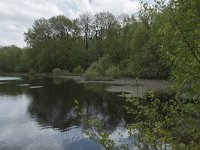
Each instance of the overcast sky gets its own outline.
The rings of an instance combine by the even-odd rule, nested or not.
[[[76,18],[81,14],[85,12],[90,12],[93,14],[97,12],[108,11],[116,15],[123,13],[133,14],[137,12],[139,5],[139,0],[0,0],[0,45],[2,46],[14,44],[20,47],[26,46],[24,39],[24,34],[27,30],[33,24],[34,20],[41,18],[48,18],[57,15],[63,14],[70,18]],[[147,0],[150,1],[152,0]]]

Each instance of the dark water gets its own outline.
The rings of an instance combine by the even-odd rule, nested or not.
[[[106,85],[100,84],[77,84],[74,80],[69,80],[46,78],[10,78],[0,77],[0,149],[18,150],[28,149],[32,150],[39,149],[45,150],[46,149],[50,150],[61,149],[80,149],[80,146],[84,145],[84,149],[96,149],[100,148],[91,141],[86,140],[84,132],[85,128],[84,124],[80,122],[76,114],[73,110],[74,104],[74,100],[78,100],[79,104],[84,108],[88,115],[97,114],[102,118],[106,125],[104,128],[109,132],[111,137],[117,138],[118,130],[126,132],[126,130],[122,128],[124,120],[128,120],[122,109],[124,103],[123,99],[112,93],[105,92]]]

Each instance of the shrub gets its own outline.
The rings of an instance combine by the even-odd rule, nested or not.
[[[113,77],[111,78],[116,78],[120,77],[121,73],[120,69],[118,69],[120,68],[113,65],[112,65],[105,71],[105,75],[108,76]]]
[[[102,62],[97,61],[99,62],[93,62],[89,68],[89,69],[92,68],[94,69],[102,75],[104,75],[104,68],[101,63]]]
[[[97,61],[102,65],[104,69],[108,69],[110,65],[111,63],[112,65],[112,63],[111,59],[109,55],[105,55],[100,59]]]
[[[35,75],[36,73],[37,72],[33,69],[29,70],[29,72],[30,75]]]
[[[93,62],[91,65],[86,71],[84,75],[86,80],[105,80],[104,76],[103,78],[104,74],[104,69],[101,63],[100,62],[100,61],[96,62]]]
[[[84,68],[83,70],[82,66],[76,66],[78,67],[74,68],[72,72],[75,73],[84,73]]]
[[[86,80],[98,80],[101,78],[99,78],[101,75],[99,71],[95,68],[91,67],[89,67],[86,71],[84,75]]]
[[[16,72],[20,72],[23,73],[21,72],[26,73],[28,72],[28,68],[26,68],[22,66],[16,66],[14,71]]]
[[[121,71],[120,71],[119,67],[113,65],[109,65],[111,64],[111,61],[109,59],[109,55],[106,55],[97,62],[93,62],[90,67],[86,70],[85,75],[85,79],[88,80],[112,80],[112,78],[117,78],[121,75]]]
[[[133,77],[134,72],[133,71],[133,66],[132,61],[131,61],[128,59],[123,59],[120,63],[119,65],[121,70],[122,70],[121,74],[122,72],[122,76],[131,77]]]
[[[62,75],[62,70],[58,68],[54,68],[52,72],[54,76],[58,76]]]
[[[62,73],[63,77],[64,76],[70,75],[70,74],[69,70],[63,70]]]

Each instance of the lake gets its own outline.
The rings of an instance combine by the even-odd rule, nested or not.
[[[88,113],[86,117],[96,115],[104,121],[106,125],[103,128],[110,133],[110,135],[117,143],[118,133],[119,131],[123,133],[126,139],[127,134],[127,130],[123,128],[125,122],[126,122],[130,119],[124,112],[122,107],[124,104],[124,98],[117,96],[118,93],[106,92],[105,89],[109,86],[105,84],[85,83],[77,83],[73,80],[62,79],[58,78],[33,78],[24,77],[26,78],[10,77],[0,77],[0,149],[18,150],[28,149],[32,150],[39,149],[45,150],[66,149],[102,149],[99,145],[92,141],[87,139],[86,136],[85,131],[88,127],[82,122],[80,122],[78,117],[74,110],[74,101],[77,100],[82,108]]]

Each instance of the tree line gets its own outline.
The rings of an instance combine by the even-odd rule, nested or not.
[[[52,72],[53,68],[58,68],[62,70],[66,70],[71,72],[80,68],[83,70],[87,70],[92,65],[94,67],[92,74],[105,75],[106,73],[116,74],[116,70],[119,72],[120,76],[125,76],[149,78],[165,78],[169,76],[170,69],[169,68],[162,59],[158,44],[155,40],[154,29],[149,29],[145,27],[141,19],[137,19],[132,15],[123,14],[117,17],[108,12],[101,12],[94,15],[87,13],[82,14],[80,17],[73,20],[61,15],[52,17],[49,19],[42,18],[35,21],[25,34],[25,40],[28,46],[20,51],[19,48],[13,46],[0,48],[0,57],[4,57],[0,61],[0,67],[2,72],[26,72],[33,70],[36,72]],[[21,58],[11,58],[16,53]],[[6,49],[9,49],[8,53]]]

